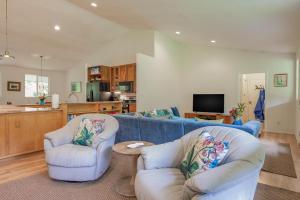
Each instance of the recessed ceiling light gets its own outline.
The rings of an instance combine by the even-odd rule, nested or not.
[[[54,28],[56,31],[60,31],[60,29],[61,29],[59,25],[55,25]]]
[[[97,3],[93,2],[91,4],[92,7],[98,7]]]
[[[180,35],[182,33],[180,31],[176,31],[175,34]]]
[[[214,40],[209,41],[212,43],[216,43],[216,41]]]

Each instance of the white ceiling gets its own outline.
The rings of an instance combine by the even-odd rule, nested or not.
[[[277,52],[294,53],[300,40],[300,0],[85,0],[68,0],[79,6],[87,9],[101,16],[130,28],[145,29],[150,29],[165,32],[181,41],[205,45],[209,44],[212,39],[217,41],[216,46],[252,50]],[[97,2],[100,6],[96,9],[89,6],[90,1]],[[173,35],[176,30],[183,32],[180,37]]]
[[[43,55],[51,58],[45,60],[45,69],[65,70],[78,65],[88,54],[92,53],[98,48],[100,44],[128,31],[128,29],[124,27],[100,17],[65,0],[9,0],[8,24],[9,26],[9,47],[11,54],[17,58],[14,63],[10,62],[0,61],[0,64],[11,64],[24,67],[39,68],[40,64],[40,59],[38,55]],[[4,52],[4,34],[5,0],[0,0],[0,52]],[[61,25],[61,31],[57,32],[53,28],[55,24]]]
[[[211,45],[209,40],[217,40],[216,46],[230,48],[289,53],[294,53],[300,40],[300,0],[180,0],[9,0],[9,44],[11,53],[17,58],[14,64],[20,66],[38,68],[40,61],[34,54],[47,56],[51,58],[46,60],[45,67],[49,69],[64,70],[76,66],[84,60],[86,56],[95,51],[101,44],[127,32],[130,28],[139,29],[156,30],[167,33],[172,37],[183,42],[205,45]],[[0,52],[4,51],[4,12],[5,0],[0,0]],[[61,26],[61,32],[55,32],[53,27],[56,23]],[[94,8],[89,5],[92,1],[98,3],[98,8]],[[179,37],[173,33],[178,30],[182,32]]]

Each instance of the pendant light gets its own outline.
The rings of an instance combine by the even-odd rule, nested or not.
[[[5,36],[6,44],[6,48],[3,55],[0,55],[0,60],[5,58],[8,59],[14,60],[15,58],[14,56],[10,55],[10,53],[8,49],[8,0],[6,0],[6,19],[4,20],[6,20],[5,24],[6,22],[5,27]]]
[[[44,85],[42,80],[43,76],[43,56],[40,56],[41,61],[40,74],[40,78],[39,79],[41,80],[38,80],[39,87],[42,87],[38,89],[41,91],[44,91]]]

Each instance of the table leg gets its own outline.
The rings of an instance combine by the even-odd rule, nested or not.
[[[125,177],[118,181],[118,182],[116,185],[116,192],[121,195],[127,197],[135,197],[134,184],[137,171],[137,164],[138,156],[131,156],[132,158],[132,167],[131,165],[132,172],[131,177]]]

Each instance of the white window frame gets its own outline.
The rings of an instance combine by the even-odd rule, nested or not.
[[[24,77],[24,94],[25,98],[34,98],[39,96],[40,94],[38,86],[39,84],[39,80],[41,76],[35,74],[25,74]],[[26,76],[35,76],[35,82],[36,92],[36,96],[34,95],[30,96],[26,96]],[[44,78],[46,77],[48,80],[48,94],[45,95],[48,96],[49,96],[50,92],[50,81],[48,76],[42,76]]]

